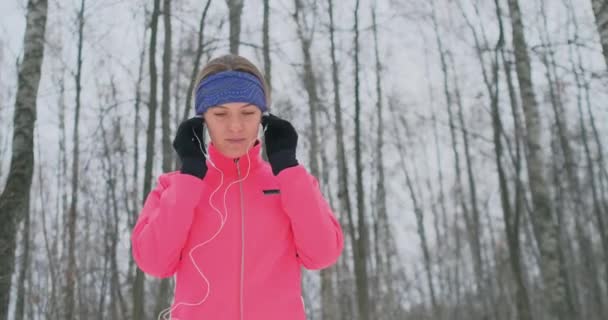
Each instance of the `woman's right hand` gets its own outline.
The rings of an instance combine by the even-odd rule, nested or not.
[[[180,158],[182,164],[181,173],[192,175],[202,179],[205,175],[207,171],[206,159],[202,150],[204,149],[203,132],[204,123],[202,118],[198,117],[194,117],[182,122],[179,126],[173,144],[175,150]]]

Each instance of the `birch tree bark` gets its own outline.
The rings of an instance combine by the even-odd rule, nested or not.
[[[36,118],[37,106],[36,102],[44,53],[44,43],[48,6],[48,2],[44,0],[29,0],[27,6],[26,25],[23,40],[23,58],[18,71],[18,79],[13,122],[12,148],[8,175],[6,183],[0,197],[0,259],[0,320],[8,317],[11,286],[11,278],[14,271],[17,227],[30,212],[30,189],[32,181],[34,162],[34,154],[33,137]]]
[[[591,0],[593,10],[596,24],[600,39],[603,54],[607,69],[608,69],[608,1],[604,0]]]
[[[501,196],[501,202],[509,252],[509,260],[515,283],[515,295],[517,315],[520,320],[533,320],[530,304],[529,295],[525,282],[524,272],[522,266],[521,244],[519,239],[521,222],[522,203],[521,196],[522,191],[520,179],[521,166],[520,125],[515,111],[518,107],[512,83],[510,65],[506,60],[504,54],[504,31],[502,17],[502,12],[499,1],[494,0],[499,29],[499,39],[496,45],[493,72],[494,89],[491,100],[494,145]],[[499,53],[503,62],[504,70],[506,76],[510,102],[514,120],[516,157],[515,162],[515,188],[514,207],[510,203],[511,197],[506,175],[502,160],[503,150],[501,136],[504,132],[498,105],[498,83]]]
[[[569,46],[569,60],[577,87],[576,101],[579,118],[579,127],[581,140],[585,156],[586,169],[590,184],[593,206],[592,210],[597,221],[597,228],[600,237],[604,259],[604,278],[605,288],[608,288],[608,263],[606,263],[608,256],[608,237],[606,230],[605,214],[608,213],[606,209],[607,203],[603,189],[603,176],[601,172],[604,167],[602,153],[602,149],[596,156],[592,152],[588,125],[585,121],[585,117],[583,109],[583,103],[590,105],[589,94],[589,81],[585,74],[580,47]],[[569,12],[569,18],[568,22],[573,25],[573,35],[578,38],[580,32],[579,25],[574,10],[572,0],[565,2],[565,4]],[[593,132],[595,127],[593,114],[589,113],[589,122]],[[604,304],[600,303],[603,309]]]
[[[541,254],[541,267],[544,289],[544,295],[549,305],[549,315],[551,320],[564,320],[575,318],[570,313],[566,293],[566,284],[559,271],[563,269],[559,256],[559,240],[558,231],[554,221],[550,201],[550,194],[545,176],[543,148],[541,140],[541,131],[540,114],[534,91],[531,75],[531,65],[524,33],[524,28],[518,0],[509,0],[508,4],[511,17],[513,48],[514,46],[516,72],[519,84],[519,92],[524,112],[527,150],[526,156],[528,176],[528,181],[534,209],[533,218],[533,224]]]
[[[23,223],[23,229],[21,243],[22,241],[22,248],[20,266],[17,281],[17,299],[15,309],[15,313],[14,320],[23,320],[24,318],[25,307],[26,291],[25,283],[30,272],[28,272],[29,268],[31,240],[30,239],[30,231],[31,225],[30,220],[31,212],[26,212]]]

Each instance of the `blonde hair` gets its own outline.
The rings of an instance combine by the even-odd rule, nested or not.
[[[194,89],[192,93],[193,97],[196,97],[196,91],[201,82],[207,77],[220,72],[233,70],[234,71],[240,71],[249,73],[257,77],[262,84],[266,100],[267,107],[270,108],[271,102],[269,87],[263,75],[257,67],[249,60],[241,56],[232,54],[226,54],[210,60],[202,69],[198,74],[195,83]]]

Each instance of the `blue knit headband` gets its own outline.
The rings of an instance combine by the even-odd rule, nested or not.
[[[195,106],[196,114],[203,114],[211,107],[232,102],[241,102],[250,103],[256,106],[263,112],[267,111],[266,98],[262,84],[258,78],[252,74],[246,72],[230,70],[217,73],[207,77],[202,81],[197,88],[195,98]]]

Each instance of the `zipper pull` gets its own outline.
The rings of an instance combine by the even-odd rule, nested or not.
[[[239,179],[241,176],[239,162],[240,158],[237,158],[233,160],[236,166],[237,172]]]

